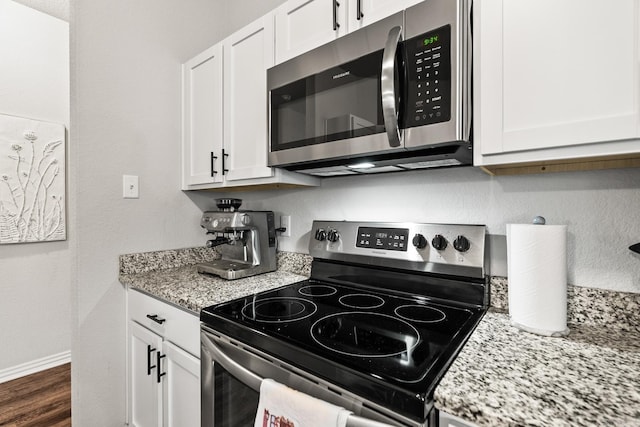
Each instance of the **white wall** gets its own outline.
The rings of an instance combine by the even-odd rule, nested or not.
[[[640,257],[628,250],[628,246],[640,241],[640,169],[630,169],[520,176],[492,177],[475,168],[456,168],[393,174],[324,179],[321,188],[278,191],[242,193],[234,195],[244,200],[243,208],[275,210],[276,214],[292,214],[292,237],[279,239],[280,250],[307,252],[309,232],[313,219],[430,222],[487,224],[495,249],[492,262],[492,275],[506,275],[506,245],[504,237],[507,223],[529,223],[537,214],[546,217],[548,224],[568,224],[568,250],[569,284],[640,293]],[[216,207],[211,201],[200,204],[204,209]]]
[[[71,256],[70,243],[75,237],[72,229],[67,241],[58,242],[0,245],[0,326],[0,341],[2,345],[0,352],[0,377],[5,370],[69,351],[70,347],[70,266]],[[69,27],[68,23],[9,0],[0,0],[0,113],[59,123],[69,126]]]
[[[230,2],[205,0],[78,0],[71,3],[72,111],[71,134],[75,149],[72,163],[77,166],[71,182],[76,199],[74,221],[77,237],[73,310],[72,364],[73,424],[80,426],[121,426],[125,418],[125,293],[118,281],[118,254],[202,245],[204,240],[198,224],[201,212],[180,190],[181,63],[218,41],[233,30],[254,19],[276,5],[278,1],[242,1],[243,14],[230,13]],[[123,200],[122,196],[122,174],[140,175],[140,199]]]

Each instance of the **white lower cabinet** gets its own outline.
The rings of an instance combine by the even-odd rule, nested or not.
[[[163,342],[163,352],[166,356],[166,381],[164,381],[164,403],[163,407],[164,425],[168,427],[200,426],[200,360],[170,342]]]
[[[128,293],[128,424],[137,427],[200,427],[200,371],[199,348],[199,321],[198,317],[171,305],[131,289]]]

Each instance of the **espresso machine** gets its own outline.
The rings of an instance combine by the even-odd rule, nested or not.
[[[201,225],[213,239],[207,240],[207,247],[215,248],[221,255],[220,259],[197,264],[197,271],[218,276],[228,280],[232,280],[276,270],[276,234],[274,216],[273,211],[238,211],[242,201],[238,199],[216,199],[219,211],[204,211],[201,221]]]

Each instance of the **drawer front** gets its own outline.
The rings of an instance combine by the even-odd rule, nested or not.
[[[160,335],[166,340],[170,341],[198,358],[200,357],[200,340],[199,335],[200,327],[199,316],[176,307],[168,303],[135,290],[128,290],[128,315],[130,319],[138,323]]]

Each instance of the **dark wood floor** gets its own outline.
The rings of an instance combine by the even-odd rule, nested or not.
[[[71,390],[70,363],[0,384],[0,426],[7,427],[66,427],[71,426]]]

